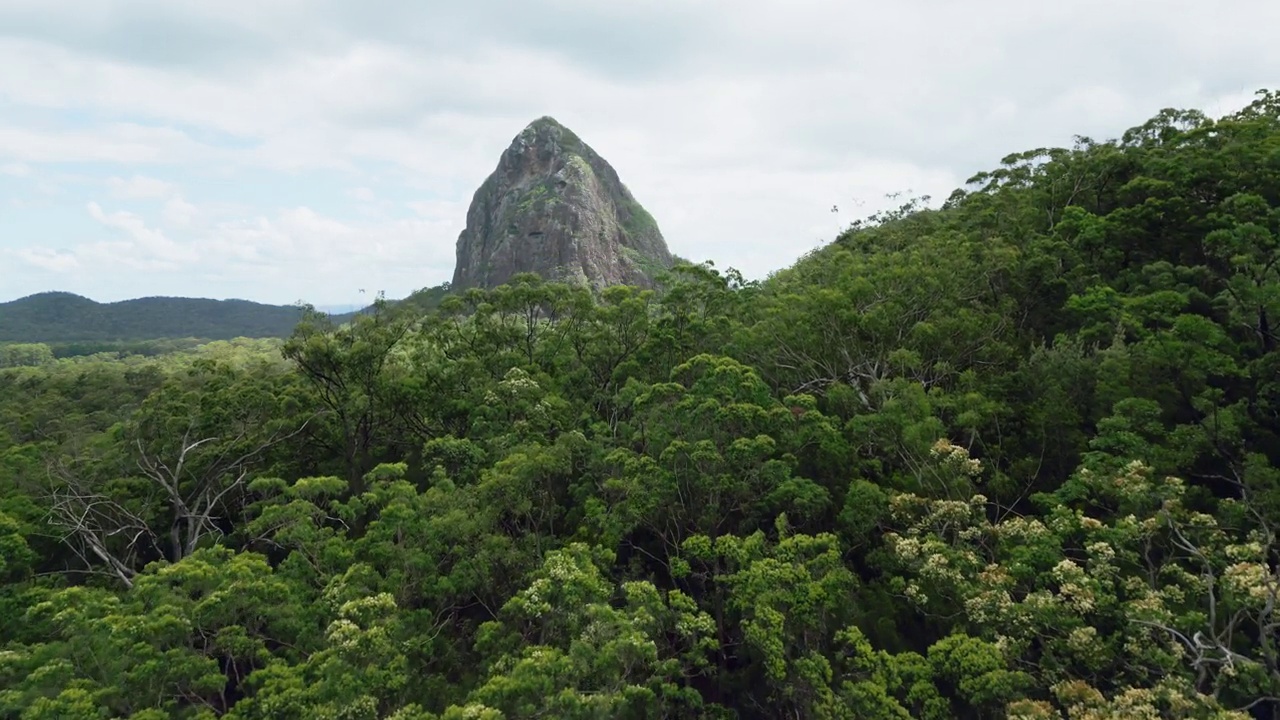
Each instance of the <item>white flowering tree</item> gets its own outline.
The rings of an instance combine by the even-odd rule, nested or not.
[[[950,619],[957,631],[996,644],[1009,668],[1030,673],[1050,696],[1018,701],[1008,706],[1009,716],[1029,718],[1191,717],[1246,718],[1248,709],[1276,702],[1280,684],[1276,642],[1280,619],[1276,611],[1280,582],[1274,562],[1277,548],[1271,529],[1241,501],[1222,501],[1215,516],[1197,510],[1179,478],[1155,478],[1149,467],[1134,461],[1117,473],[1099,474],[1083,469],[1056,493],[1035,498],[1044,509],[1033,518],[1009,514],[996,521],[996,509],[980,494],[963,501],[934,500],[903,493],[890,499],[890,513],[897,529],[885,539],[900,572],[895,589],[925,613]],[[962,448],[940,444],[940,461],[978,476],[983,470]]]

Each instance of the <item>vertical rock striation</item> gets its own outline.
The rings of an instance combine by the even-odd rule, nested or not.
[[[654,219],[633,197],[607,162],[569,130],[550,117],[542,117],[526,127],[503,153],[496,169],[475,193],[467,215],[467,225],[457,240],[457,262],[451,286],[455,289],[498,287],[518,272],[534,272],[546,279],[587,285],[597,289],[616,284],[651,286],[654,275],[674,262]]]

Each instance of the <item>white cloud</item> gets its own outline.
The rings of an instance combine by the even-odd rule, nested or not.
[[[217,151],[193,140],[180,130],[134,123],[114,123],[90,130],[58,131],[40,127],[23,127],[15,125],[0,125],[0,158],[10,158],[28,164],[77,162],[110,163],[133,165],[166,162],[197,162],[212,160]]]
[[[220,297],[248,295],[261,300],[282,303],[315,298],[318,291],[343,301],[357,286],[385,290],[393,296],[402,296],[424,285],[423,277],[448,279],[454,260],[451,247],[421,242],[424,237],[455,235],[462,229],[451,213],[441,212],[445,204],[410,218],[383,218],[361,223],[345,222],[306,206],[285,208],[270,216],[232,216],[174,197],[154,219],[129,211],[109,211],[94,201],[85,205],[87,213],[107,234],[58,249],[22,248],[10,252],[14,257],[36,269],[57,273],[79,282],[102,277],[136,276],[147,278],[148,287],[174,287],[164,292]],[[99,299],[110,300],[160,292],[124,285],[117,291],[88,293]],[[182,289],[208,282],[224,288],[242,288],[237,292],[194,293]]]
[[[1280,20],[1280,4],[1231,0],[1215,3],[1079,0],[1045,4],[997,0],[866,3],[656,0],[645,3],[372,0],[356,5],[335,0],[200,0],[177,4],[153,0],[13,0],[0,4],[0,95],[6,103],[0,127],[0,173],[44,176],[46,164],[89,164],[89,178],[59,183],[58,201],[77,214],[105,183],[114,201],[162,200],[154,215],[89,210],[102,235],[75,246],[74,257],[114,269],[82,280],[98,294],[140,294],[163,278],[139,268],[165,264],[185,274],[182,292],[347,301],[327,294],[358,274],[362,286],[412,289],[450,277],[455,242],[473,192],[523,125],[543,113],[557,117],[604,155],[658,220],[675,253],[762,276],[833,235],[838,223],[885,206],[884,193],[908,189],[942,198],[964,178],[1023,148],[1069,143],[1075,133],[1112,138],[1167,106],[1200,107],[1215,115],[1242,106],[1257,87],[1280,85],[1280,46],[1271,37]],[[245,182],[294,190],[284,199],[263,191],[233,207],[196,190],[198,182]],[[45,234],[31,230],[15,241],[7,228],[3,243],[45,263],[56,254]],[[337,192],[305,197],[321,175]]]
[[[446,224],[450,222],[455,222],[461,231],[467,209],[467,203],[456,200],[415,200],[404,203],[405,207],[411,210],[420,217],[440,223]]]
[[[423,238],[459,232],[452,219],[384,219],[360,223],[344,222],[305,206],[284,209],[273,216],[221,221],[206,228],[198,243],[207,266],[240,282],[270,283],[259,287],[263,297],[286,303],[298,298],[315,299],[322,289],[325,297],[344,302],[360,287],[381,289],[396,297],[428,284],[423,278],[448,278],[454,259],[451,247],[443,252],[441,245],[423,242]]]
[[[67,272],[79,267],[78,257],[73,253],[47,248],[21,248],[10,252],[20,259],[39,269],[57,273]]]
[[[162,217],[167,224],[181,227],[190,225],[199,215],[199,209],[194,205],[181,198],[176,196],[168,199],[165,204]]]
[[[126,238],[121,241],[102,241],[80,248],[80,252],[88,255],[98,262],[123,265],[138,270],[172,270],[184,267],[200,260],[200,254],[192,246],[175,242],[165,235],[162,230],[148,226],[142,217],[132,213],[123,211],[107,213],[95,202],[89,202],[86,208],[92,218],[106,227],[121,231]]]
[[[111,177],[107,179],[107,186],[113,196],[120,199],[162,199],[170,197],[176,193],[176,187],[171,183],[154,178],[136,174],[129,178]]]

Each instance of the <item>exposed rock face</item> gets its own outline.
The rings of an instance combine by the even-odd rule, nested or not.
[[[546,116],[525,127],[503,154],[497,167],[476,192],[467,215],[467,225],[457,241],[457,262],[451,287],[458,290],[474,287],[496,288],[518,272],[534,272],[546,279],[589,285],[595,289],[620,284],[651,286],[654,274],[674,262],[655,221],[627,190],[609,164],[568,129]]]

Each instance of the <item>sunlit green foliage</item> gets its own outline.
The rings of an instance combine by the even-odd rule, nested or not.
[[[572,718],[1068,719],[1280,717],[1280,96],[1264,93],[1244,111],[1216,120],[1191,111],[1166,111],[1115,140],[1011,154],[933,210],[916,201],[853,225],[834,242],[760,283],[705,265],[679,264],[649,290],[615,286],[600,294],[523,275],[492,291],[437,288],[340,322],[308,312],[287,340],[160,341],[144,346],[0,345],[0,718],[327,718],[421,720]]]

